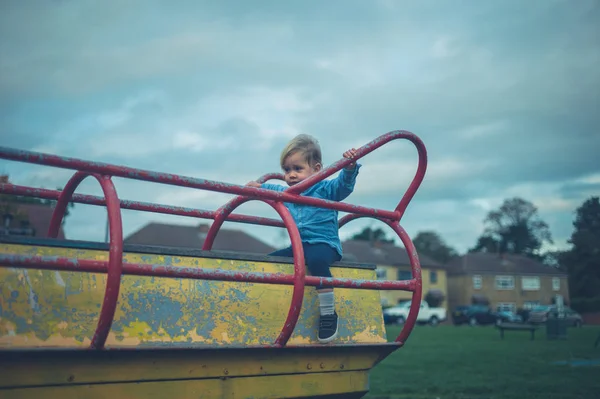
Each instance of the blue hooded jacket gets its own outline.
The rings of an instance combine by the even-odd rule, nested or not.
[[[301,237],[302,242],[309,243],[324,243],[333,247],[342,257],[342,249],[339,236],[338,219],[338,211],[332,209],[322,208],[301,204],[283,203],[289,210],[292,216],[295,221]],[[353,191],[358,173],[361,165],[357,164],[353,170],[349,171],[343,168],[335,179],[323,180],[315,184],[300,195],[336,201],[341,201],[348,197]],[[264,183],[260,187],[276,191],[284,191],[287,187],[280,185]]]

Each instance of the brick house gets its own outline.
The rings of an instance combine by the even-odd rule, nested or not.
[[[405,249],[392,243],[372,242],[364,240],[349,240],[342,243],[344,254],[343,260],[354,262],[376,264],[377,278],[381,280],[407,280],[412,278],[409,258]],[[422,271],[423,300],[429,294],[445,298],[439,306],[447,307],[447,281],[445,266],[419,253],[419,259]],[[394,305],[399,302],[411,299],[412,293],[404,291],[381,291],[381,300],[383,306]]]
[[[4,235],[8,235],[12,236],[17,235],[39,237],[47,237],[47,234],[54,209],[55,208],[48,205],[37,203],[24,202],[14,195],[0,194],[0,236]],[[0,183],[6,184],[10,183],[8,175],[0,175]],[[57,239],[65,239],[65,235],[61,225],[58,234]]]
[[[561,295],[568,303],[569,299],[568,284],[568,276],[559,270],[545,265],[535,260],[523,256],[510,254],[501,255],[486,253],[470,253],[463,256],[454,258],[447,264],[448,282],[448,302],[451,310],[460,305],[467,305],[477,301],[486,301],[494,309],[515,311],[519,309],[529,309],[538,304],[550,304],[556,295]]]
[[[202,248],[205,238],[210,226],[207,224],[202,224],[194,226],[159,223],[152,222],[126,237],[123,241],[127,244],[134,244],[151,245],[173,247]],[[276,249],[247,233],[241,230],[221,228],[216,237],[213,247],[214,250],[241,252],[263,254],[268,254]]]
[[[9,202],[0,202],[1,221],[0,230],[0,235],[21,236],[46,237],[50,223],[54,208],[47,205],[39,204],[22,204]],[[62,227],[60,227],[57,239],[65,239],[65,235]]]

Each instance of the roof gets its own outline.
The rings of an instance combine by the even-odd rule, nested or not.
[[[54,207],[41,204],[27,204],[11,203],[11,208],[16,210],[8,226],[10,235],[14,235],[10,233],[12,231],[17,235],[31,235],[35,237],[47,237],[47,234],[54,209]],[[64,239],[65,235],[61,226],[57,238]],[[4,217],[3,218],[1,226],[6,228]],[[33,229],[29,233],[27,229]]]
[[[205,224],[201,224],[196,226],[168,224],[152,222],[144,226],[139,230],[126,237],[124,242],[128,244],[137,244],[173,247],[202,248],[209,226]],[[264,254],[272,252],[276,249],[241,230],[227,229],[221,228],[218,233],[214,242],[212,249],[217,250]]]
[[[475,253],[469,253],[463,256],[457,257],[448,262],[447,266],[448,274],[453,275],[483,273],[481,274],[492,273],[519,274],[552,275],[564,275],[566,274],[553,267],[545,265],[538,261],[521,255],[511,254],[505,254],[499,255],[495,253],[490,253],[479,252]]]
[[[343,260],[355,262],[368,263],[372,263],[380,265],[399,266],[410,266],[410,261],[407,252],[405,248],[397,246],[392,243],[372,242],[365,240],[349,240],[342,243],[343,251],[344,255]],[[443,265],[431,259],[424,255],[418,254],[419,260],[422,267],[433,268],[444,268]]]

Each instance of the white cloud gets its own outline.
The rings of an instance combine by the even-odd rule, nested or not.
[[[458,137],[466,139],[479,139],[491,136],[491,135],[500,134],[507,129],[508,125],[505,121],[493,121],[487,123],[471,126],[465,127],[458,133]]]
[[[594,173],[596,174],[591,174],[575,180],[574,182],[576,183],[591,184],[599,184],[600,182],[600,173]]]
[[[460,50],[456,39],[448,36],[442,36],[435,40],[432,46],[431,51],[433,58],[446,58],[453,57],[459,54]]]
[[[230,136],[218,136],[216,137],[188,131],[180,131],[175,133],[172,139],[172,147],[175,149],[185,149],[194,152],[208,151],[218,149],[226,149],[237,150],[239,147],[234,137]]]
[[[483,216],[507,198],[518,195],[534,203],[560,239],[566,238],[573,209],[600,181],[596,150],[598,142],[597,93],[598,27],[588,19],[594,2],[528,4],[496,4],[481,2],[462,8],[452,2],[414,3],[386,0],[370,3],[309,7],[288,2],[272,7],[193,2],[186,8],[136,0],[125,3],[57,2],[34,5],[24,2],[4,7],[0,17],[0,90],[5,101],[0,103],[0,131],[10,132],[10,141],[23,148],[242,184],[266,172],[277,172],[279,152],[285,140],[303,131],[320,139],[327,164],[340,158],[345,149],[363,145],[381,133],[403,127],[420,135],[428,146],[429,166],[425,180],[405,217],[406,228],[412,232],[427,228],[438,230],[460,249],[472,245],[481,228]],[[351,203],[388,208],[395,206],[412,178],[418,161],[411,145],[392,144],[366,156]],[[232,196],[118,180],[118,191],[123,198],[216,209]],[[7,169],[16,180],[54,186],[64,184],[72,172],[10,165]],[[74,239],[96,234],[103,217],[80,206],[72,220]],[[163,216],[138,214],[128,217],[129,228]],[[245,204],[247,213],[266,214],[272,211],[262,203]],[[94,181],[84,183],[80,192],[99,193]],[[343,231],[355,231],[370,222],[360,220]]]

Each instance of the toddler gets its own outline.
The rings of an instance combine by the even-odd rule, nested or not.
[[[338,261],[342,258],[342,249],[338,231],[338,211],[301,204],[285,203],[295,221],[301,237],[307,267],[311,275],[322,277],[332,277],[330,266],[333,262]],[[322,167],[321,150],[317,140],[309,135],[301,134],[292,139],[281,153],[280,163],[284,173],[284,180],[290,187],[320,171]],[[360,165],[354,162],[341,170],[335,179],[320,181],[304,191],[301,195],[337,201],[342,201],[352,193]],[[318,340],[322,343],[328,343],[335,339],[338,333],[338,317],[335,307],[333,287],[316,286],[318,294],[320,313]],[[285,190],[284,186],[264,183],[263,185],[253,181],[246,185],[279,191]],[[275,256],[293,257],[293,250],[289,247],[269,254]],[[343,153],[344,158],[353,158],[357,151],[353,148]]]

